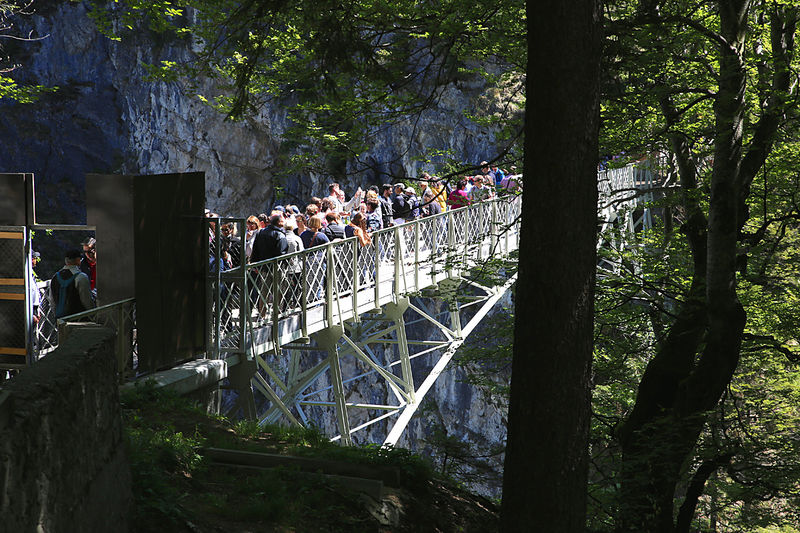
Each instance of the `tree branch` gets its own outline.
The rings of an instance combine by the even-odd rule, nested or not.
[[[677,533],[688,533],[690,529],[699,498],[703,493],[707,480],[717,469],[730,463],[733,454],[729,452],[705,461],[700,465],[693,476],[687,489],[687,492],[678,514],[674,531]]]

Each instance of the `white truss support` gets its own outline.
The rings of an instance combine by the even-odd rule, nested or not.
[[[401,403],[405,401],[399,388],[390,385],[389,389],[395,397],[395,400]],[[371,359],[378,364],[379,359],[368,345],[364,344],[363,346],[363,350],[370,355]],[[392,367],[392,363],[387,366]]]
[[[386,413],[382,415],[368,421],[356,427],[351,429],[351,434],[366,428],[372,425],[397,414],[397,409]],[[341,435],[338,435],[332,438],[331,437],[331,442],[335,442],[341,439]]]
[[[396,411],[403,406],[396,406],[380,404],[347,403],[346,402],[346,407],[376,410]],[[301,405],[320,406],[335,406],[335,402],[317,401],[302,401],[297,403]]]
[[[390,387],[395,388],[398,384],[405,389],[405,393],[399,390],[397,391],[404,397],[404,401],[413,401],[413,395],[408,393],[409,389],[413,392],[413,383],[409,384],[405,379],[397,376],[388,371],[383,367],[377,364],[361,350],[359,346],[351,339],[343,334],[343,338],[351,348],[354,354],[385,379]],[[352,381],[362,376],[357,376],[346,381],[348,382]]]
[[[401,362],[401,370],[403,380],[410,403],[415,403],[415,398],[413,378],[413,374],[409,357],[408,343],[405,329],[404,316],[405,311],[409,308],[409,301],[408,297],[399,297],[396,304],[387,304],[384,309],[384,314],[395,322],[396,326],[396,333],[398,344],[398,355]]]
[[[350,433],[349,417],[348,416],[338,350],[338,342],[344,333],[344,328],[340,325],[333,325],[314,334],[317,345],[328,352],[328,360],[330,367],[331,373],[330,377],[336,409],[337,418],[340,432],[342,436],[342,443],[347,446],[352,444]]]
[[[328,371],[329,364],[327,358],[313,367],[303,372],[298,375],[295,382],[290,382],[290,387],[283,396],[281,400],[273,401],[273,406],[262,416],[261,420],[271,423],[277,421],[283,411],[288,410],[285,399],[291,400],[290,404],[297,405],[296,399],[301,391],[307,387],[323,374]],[[302,412],[301,418],[305,417]]]
[[[489,297],[481,308],[461,331],[463,336],[452,343],[436,364],[427,377],[416,391],[416,402],[408,405],[403,409],[384,442],[384,446],[394,446],[397,442],[427,393],[444,370],[456,351],[463,343],[466,338],[510,288],[516,280],[517,277],[515,273],[493,296]]]
[[[410,303],[409,307],[429,322],[439,327],[449,340],[453,340],[457,336],[456,332],[449,328],[445,326],[440,322],[421,309],[421,308]],[[435,341],[427,341],[430,342],[437,342]]]
[[[282,381],[271,367],[264,358],[260,355],[256,355],[255,359],[257,362],[259,367],[263,369],[275,382],[280,389],[285,393],[288,389],[287,385]]]
[[[284,414],[288,418],[290,422],[296,425],[301,426],[299,422],[281,400],[277,394],[261,375],[255,372],[253,384],[258,389],[278,407]],[[267,417],[266,415],[259,420],[259,423],[263,424],[267,422]]]

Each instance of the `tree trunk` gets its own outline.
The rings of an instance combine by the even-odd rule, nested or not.
[[[516,288],[516,317],[507,449],[505,463],[501,522],[503,531],[579,532],[585,529],[590,401],[589,387],[592,349],[593,300],[596,264],[597,142],[599,115],[600,10],[597,1],[566,2],[548,0],[528,5],[528,61],[526,89],[525,188],[520,249],[519,276]]]

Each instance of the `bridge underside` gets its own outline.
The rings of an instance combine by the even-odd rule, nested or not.
[[[382,434],[384,444],[395,444],[422,401],[464,340],[511,287],[516,277],[512,276],[499,286],[490,288],[464,278],[443,281],[436,289],[408,297],[403,297],[344,322],[316,331],[307,342],[292,342],[269,351],[259,352],[229,370],[230,386],[238,391],[238,399],[228,412],[256,419],[261,423],[287,423],[302,426],[321,425],[338,428],[333,438],[347,444],[353,443],[353,434],[369,428],[371,435]]]

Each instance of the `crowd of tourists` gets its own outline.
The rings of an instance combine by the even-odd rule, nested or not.
[[[243,237],[245,262],[253,263],[325,244],[336,240],[356,237],[362,246],[371,244],[371,234],[378,230],[490,199],[497,195],[521,191],[520,177],[512,166],[507,172],[484,161],[480,165],[480,172],[472,176],[463,176],[453,187],[423,172],[416,189],[403,183],[374,185],[363,191],[360,186],[348,200],[339,183],[330,184],[325,198],[312,197],[306,206],[277,205],[267,214],[252,215],[247,218],[244,236],[239,236],[235,223],[227,222],[220,227],[222,250],[218,265],[210,264],[211,268],[229,269],[240,265]],[[82,244],[82,248],[66,252],[65,266],[52,277],[47,296],[57,318],[80,312],[96,306],[96,240],[88,237]],[[34,326],[40,317],[40,300],[32,267],[31,293]],[[32,259],[34,268],[40,259],[39,252],[33,252]],[[217,214],[207,211],[206,218],[220,218]],[[212,223],[210,240],[216,230]],[[289,275],[299,273],[299,267]]]
[[[269,214],[250,215],[246,220],[246,228],[242,237],[233,221],[221,225],[222,251],[219,265],[210,264],[212,269],[219,268],[223,270],[241,265],[241,243],[244,238],[245,262],[253,263],[325,244],[335,240],[356,237],[362,246],[370,245],[371,234],[378,230],[494,198],[498,194],[521,192],[521,181],[515,167],[510,167],[510,173],[483,160],[478,174],[462,177],[451,187],[427,173],[423,173],[416,189],[403,183],[374,185],[363,191],[360,186],[348,200],[339,183],[331,183],[325,197],[312,197],[307,205],[275,205]],[[207,211],[206,218],[219,218],[218,214]],[[215,227],[213,223],[210,227],[210,240],[214,239]]]

